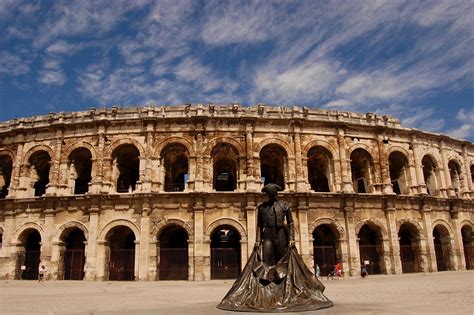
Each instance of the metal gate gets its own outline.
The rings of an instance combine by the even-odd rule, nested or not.
[[[445,246],[444,246],[440,244],[435,244],[435,251],[437,266],[438,271],[446,271],[447,269],[447,265],[445,259],[444,250],[446,250]]]
[[[159,280],[188,280],[188,248],[160,248],[159,267]]]
[[[411,245],[400,245],[400,256],[402,267],[402,272],[405,273],[411,273],[416,272],[415,263],[415,253]]]
[[[467,270],[471,270],[474,269],[474,246],[472,245],[464,245],[464,251],[466,267]]]
[[[135,249],[110,249],[110,253],[108,263],[108,280],[123,281],[131,281],[135,280],[134,274],[135,260]]]
[[[237,278],[240,273],[240,248],[211,248],[211,279],[230,279]]]
[[[366,265],[367,270],[369,274],[379,274],[381,273],[380,262],[379,264],[380,259],[379,254],[377,250],[379,246],[377,245],[359,245],[361,264],[362,265],[364,265],[364,263],[367,259],[370,263]]]
[[[314,259],[314,263],[319,265],[320,271],[321,276],[326,276],[334,270],[336,262],[336,252],[334,247],[330,246],[313,246]]]
[[[59,279],[68,280],[83,280],[84,276],[85,252],[83,249],[74,249],[70,250],[66,250],[61,252],[61,257],[60,272],[58,276]]]
[[[17,253],[17,261],[15,279],[34,280],[38,279],[38,271],[40,260],[40,251],[26,251]]]

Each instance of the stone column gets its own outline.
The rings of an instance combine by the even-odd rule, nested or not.
[[[6,261],[6,264],[0,264],[0,277],[4,279],[14,279],[15,274],[17,247],[18,240],[14,239],[15,227],[15,222],[14,213],[11,211],[3,211],[4,218],[4,222],[2,250],[0,252],[0,261]]]
[[[296,122],[295,120],[293,127],[294,137],[295,159],[295,176],[296,174],[295,183],[295,191],[309,191],[307,177],[305,177],[302,165],[301,139],[301,122]]]
[[[460,226],[460,222],[458,214],[458,209],[455,209],[454,213],[451,216],[451,221],[453,228],[453,232],[454,234],[451,239],[451,245],[453,253],[454,270],[466,270],[464,255],[464,250],[462,240],[462,235]]]
[[[421,205],[422,222],[426,235],[426,254],[428,267],[428,271],[433,272],[437,272],[437,267],[435,250],[433,238],[433,230],[431,220],[431,209],[429,205],[423,204],[425,205]]]
[[[377,137],[377,141],[379,157],[380,170],[382,185],[381,187],[382,193],[387,194],[393,194],[393,190],[389,171],[389,164],[388,155],[385,146],[384,142],[383,144],[384,136],[380,134]]]
[[[46,195],[55,195],[59,193],[59,187],[61,175],[60,168],[61,156],[63,137],[63,130],[59,128],[56,132],[54,149],[51,163],[51,167],[49,177],[50,181],[47,187],[46,191]]]
[[[344,212],[345,224],[346,234],[346,238],[349,244],[347,254],[348,252],[349,264],[349,276],[356,276],[360,274],[360,255],[358,245],[358,240],[357,236],[355,232],[354,215],[354,201],[346,199],[345,203]]]
[[[437,188],[442,192],[440,193],[444,197],[453,197],[456,195],[453,186],[451,182],[451,178],[446,155],[445,145],[443,140],[440,140],[439,144],[440,148],[441,164],[441,166],[439,166],[440,182],[441,180],[440,187]]]
[[[98,263],[99,260],[97,246],[98,246],[97,241],[99,230],[98,232],[99,214],[100,210],[98,206],[92,206],[89,210],[89,216],[88,229],[89,233],[85,250],[86,259],[85,266],[85,280],[96,280],[98,271],[100,267]]]
[[[105,180],[104,175],[104,156],[105,146],[106,130],[105,126],[98,126],[96,158],[93,167],[95,171],[91,182],[91,186],[90,193],[95,194],[100,194],[103,190],[103,181]]]
[[[196,129],[196,168],[195,170],[196,174],[195,181],[194,186],[195,184],[194,190],[197,191],[204,191],[203,172],[203,151],[202,153],[203,145],[203,134],[204,130],[202,126],[197,126]]]
[[[148,122],[146,126],[147,133],[146,133],[145,157],[143,157],[143,162],[139,164],[141,168],[143,163],[144,171],[140,173],[140,180],[142,184],[141,191],[144,192],[152,192],[152,183],[153,163],[154,159],[153,155],[154,135],[154,127],[152,122]],[[142,160],[142,157],[139,158]]]
[[[20,169],[21,171],[22,162],[23,158],[24,138],[23,134],[19,133],[16,138],[17,146],[16,155],[13,162],[13,166],[10,185],[8,196],[12,198],[18,197],[22,197],[23,193],[26,187],[21,187],[20,176],[21,176]],[[27,163],[27,161],[24,162]]]
[[[347,272],[348,271],[350,276],[358,275],[351,273],[351,271],[349,262],[350,258],[349,251],[349,247],[347,239],[345,235],[341,235],[341,236],[338,241],[339,241],[341,260],[341,262],[343,271]]]
[[[246,163],[247,191],[257,191],[256,175],[254,170],[253,151],[253,128],[251,124],[247,122],[246,127]]]
[[[341,189],[343,192],[352,193],[354,192],[353,188],[351,171],[350,170],[350,159],[346,158],[346,154],[345,131],[339,127],[337,131],[338,133],[338,137],[337,135],[339,150],[339,156],[341,171],[342,184]]]
[[[40,259],[42,264],[45,264],[47,270],[52,271],[57,271],[58,266],[52,264],[51,260],[52,252],[52,238],[56,230],[54,226],[55,211],[49,207],[48,209],[44,210],[45,217],[44,226],[44,232],[43,237],[41,240],[42,245],[41,246],[41,254]],[[48,278],[49,280],[49,275]]]
[[[247,257],[251,257],[250,256],[253,250],[253,245],[255,244],[256,240],[257,228],[256,230],[257,224],[257,209],[255,200],[255,196],[251,195],[247,195],[247,204],[245,208],[246,212],[247,220],[247,230],[248,246]]]
[[[462,147],[462,155],[464,167],[465,180],[464,183],[465,190],[464,197],[470,198],[474,198],[474,185],[471,179],[472,177],[470,166],[470,162],[469,162],[467,145],[465,143]]]
[[[298,201],[298,208],[297,206],[298,216],[299,230],[300,252],[301,256],[309,269],[313,271],[313,260],[310,253],[309,243],[310,245],[308,226],[308,209],[307,200],[305,200],[305,195],[299,196]]]
[[[415,137],[413,136],[411,140],[412,151],[416,178],[416,185],[413,185],[416,187],[418,195],[419,194],[427,194],[427,190],[426,185],[424,178],[422,166],[420,156],[421,153]]]
[[[193,208],[194,214],[194,280],[197,281],[208,280],[205,273],[204,258],[204,210],[205,208],[201,200],[196,200]]]
[[[396,211],[395,207],[393,203],[394,202],[390,202],[386,205],[385,209],[385,216],[387,228],[388,236],[389,237],[388,242],[390,250],[384,252],[389,253],[392,269],[391,267],[390,273],[394,274],[398,274],[402,273],[401,261],[400,254],[400,247],[398,233],[396,223],[395,211]]]
[[[148,278],[149,246],[150,221],[149,215],[150,209],[149,202],[145,201],[147,202],[143,202],[141,218],[140,219],[140,243],[138,255],[138,263],[139,267],[138,280],[143,281],[152,280]]]

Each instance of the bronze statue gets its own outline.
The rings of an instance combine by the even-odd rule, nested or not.
[[[294,241],[294,226],[290,208],[288,204],[278,200],[277,193],[281,188],[275,184],[268,184],[261,190],[268,195],[268,200],[258,206],[257,229],[257,241],[251,254],[241,274],[227,294],[217,307],[223,310],[257,312],[294,312],[314,310],[332,307],[333,303],[323,295],[324,286],[309,270],[297,252]]]

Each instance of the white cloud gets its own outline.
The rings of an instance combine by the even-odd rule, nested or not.
[[[59,69],[60,70],[54,70],[44,69],[39,72],[39,76],[38,81],[41,83],[48,85],[63,85],[66,81],[66,77],[63,71]]]
[[[462,107],[458,112],[456,118],[459,124],[459,127],[450,129],[447,132],[450,136],[461,139],[467,139],[472,137],[474,133],[474,109],[467,111]]]
[[[55,54],[64,54],[69,55],[73,54],[82,49],[86,46],[85,45],[80,43],[77,44],[69,43],[63,40],[59,40],[50,45],[46,50],[48,53]]]
[[[6,51],[0,51],[0,73],[2,73],[17,76],[24,75],[30,72],[30,62],[28,59],[24,59],[17,55],[12,54]]]
[[[346,99],[340,99],[332,101],[331,101],[325,104],[323,107],[328,108],[342,108],[347,107],[352,105],[352,102]]]

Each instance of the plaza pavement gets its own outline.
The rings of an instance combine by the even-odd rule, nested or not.
[[[243,313],[222,311],[215,308],[232,285],[233,280],[196,282],[174,281],[140,282],[97,282],[75,281],[47,281],[40,285],[36,281],[0,280],[0,314],[160,314],[191,314],[201,315],[216,314],[221,315],[240,314],[262,314],[260,313]],[[328,314],[474,314],[474,271],[461,271],[459,272],[444,272],[424,274],[384,275],[371,276],[367,279],[353,278],[334,280],[322,279],[326,287],[325,295],[334,302],[335,306],[329,309],[291,314],[317,315]]]

